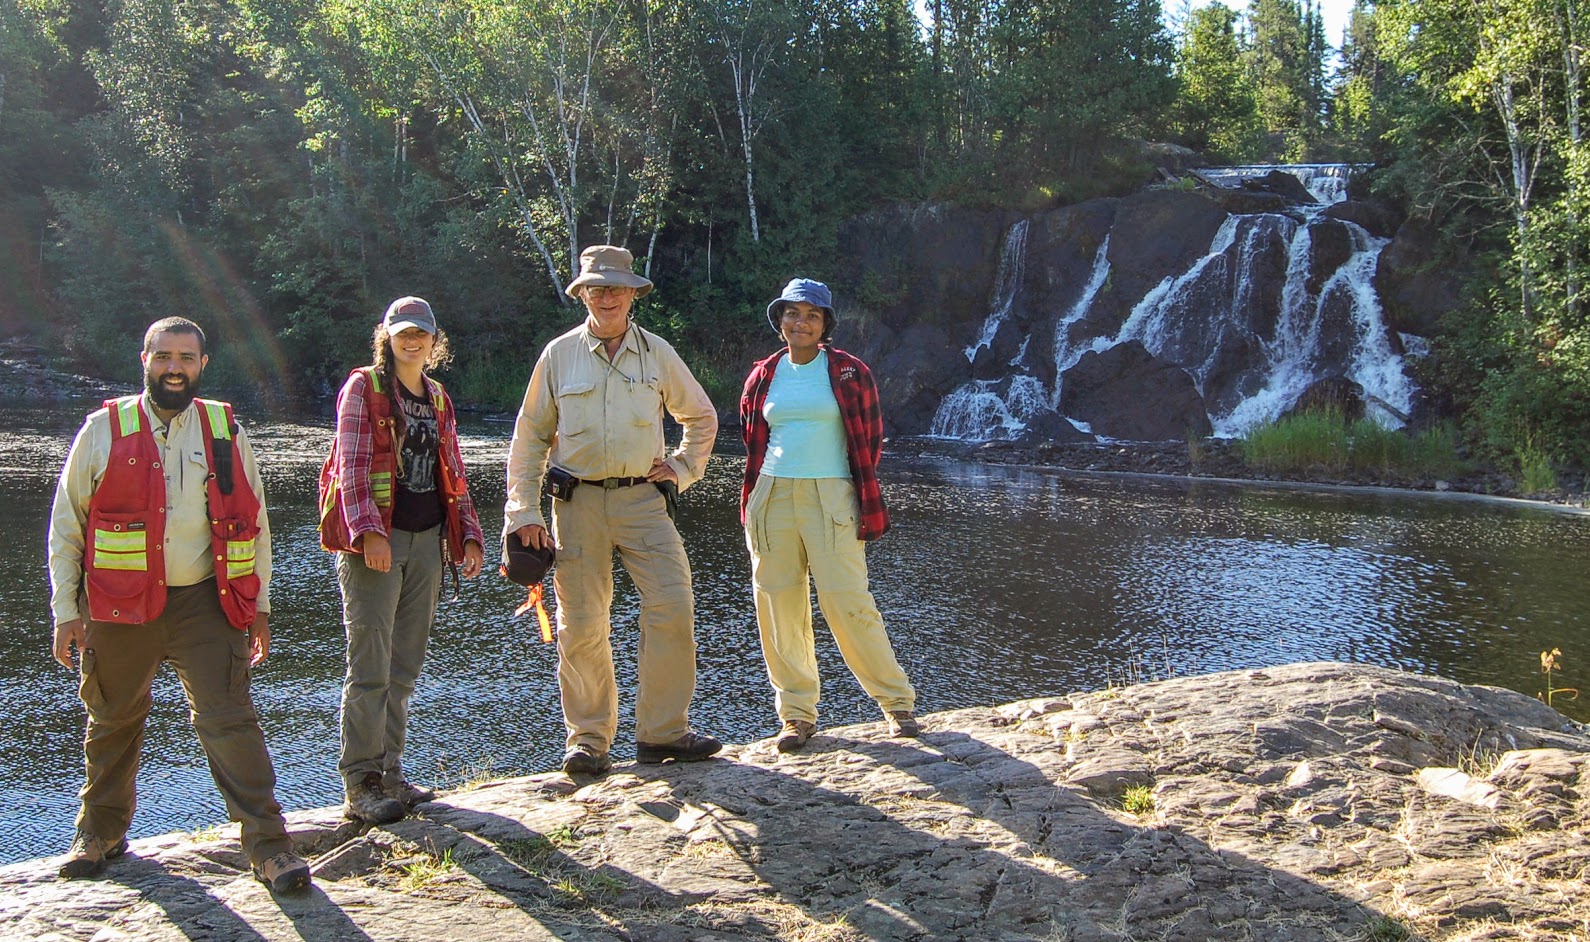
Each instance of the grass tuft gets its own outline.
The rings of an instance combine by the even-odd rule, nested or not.
[[[1129,813],[1140,817],[1152,814],[1155,809],[1155,802],[1152,787],[1144,785],[1129,786],[1121,796],[1122,809]]]
[[[1411,435],[1399,430],[1386,428],[1368,418],[1348,422],[1334,407],[1302,413],[1251,427],[1241,440],[1241,452],[1245,463],[1260,470],[1289,472],[1321,469],[1329,472],[1364,471],[1415,476],[1448,477],[1467,470],[1458,453],[1459,440],[1455,429],[1449,425],[1435,426]]]
[[[1364,926],[1359,937],[1363,942],[1406,942],[1414,937],[1408,928],[1399,921],[1389,916],[1380,915],[1373,918]]]

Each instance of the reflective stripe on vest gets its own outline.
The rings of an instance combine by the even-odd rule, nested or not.
[[[222,441],[230,441],[232,437],[224,405],[218,401],[199,399],[198,401],[207,412],[210,423],[210,430],[215,439]]]
[[[227,541],[226,548],[227,578],[236,579],[254,573],[256,553],[254,540],[243,541]]]
[[[101,569],[131,571],[148,571],[147,534],[142,531],[123,531],[120,525],[116,525],[113,530],[94,529],[93,534],[96,567]]]
[[[141,428],[141,416],[138,396],[120,398],[116,402],[116,408],[122,437],[137,433]]]

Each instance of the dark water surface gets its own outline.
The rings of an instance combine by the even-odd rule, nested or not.
[[[1321,659],[1361,661],[1539,693],[1539,652],[1561,647],[1567,687],[1590,675],[1584,586],[1590,551],[1590,518],[1542,509],[1403,494],[1330,492],[1061,474],[886,457],[883,477],[896,528],[869,551],[873,586],[924,713],[1185,674]],[[12,429],[0,438],[0,500],[7,511],[0,569],[0,863],[60,853],[69,841],[81,777],[82,712],[73,676],[51,660],[45,537],[54,481],[85,406],[12,411]],[[329,418],[267,423],[245,418],[262,459],[275,539],[273,654],[256,674],[255,694],[280,779],[278,797],[289,810],[341,802],[336,762],[343,641],[335,576],[314,532],[314,481],[329,438]],[[550,770],[562,751],[552,650],[526,621],[509,617],[522,593],[493,574],[467,584],[458,602],[444,602],[411,715],[408,766],[416,779],[447,786],[475,776]],[[742,457],[718,455],[706,480],[684,496],[680,519],[695,571],[700,657],[694,725],[731,742],[763,738],[777,730],[755,630],[747,559],[736,513]],[[163,670],[157,682],[132,836],[213,825],[226,817],[191,730],[175,675]],[[498,536],[508,425],[466,422],[465,456],[489,540]],[[827,642],[819,644],[827,725],[876,719],[878,715]],[[614,636],[622,691],[633,690],[635,633],[633,588],[619,572]],[[631,703],[624,702],[616,757],[633,755]],[[1572,716],[1588,718],[1583,704],[1558,702]]]

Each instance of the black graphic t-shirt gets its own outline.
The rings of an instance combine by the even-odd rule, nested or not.
[[[438,424],[434,408],[428,396],[413,394],[399,384],[401,396],[399,402],[407,426],[399,458],[403,472],[397,483],[393,512],[393,528],[412,532],[420,532],[440,524],[444,517],[437,477],[437,464],[439,457],[439,441]]]

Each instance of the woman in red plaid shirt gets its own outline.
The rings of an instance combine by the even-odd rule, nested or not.
[[[866,692],[879,703],[893,736],[914,737],[921,732],[914,715],[915,692],[897,661],[868,584],[864,543],[882,536],[890,524],[875,473],[881,452],[882,423],[877,386],[864,362],[829,344],[835,319],[829,289],[821,282],[797,278],[767,307],[768,320],[788,347],[754,365],[746,381],[739,409],[747,457],[740,511],[752,560],[753,582],[761,643],[782,726],[776,745],[782,753],[800,750],[815,731],[820,684],[816,663],[809,584],[815,580],[819,604],[848,666]]]
[[[373,338],[374,365],[353,370],[337,399],[337,433],[320,481],[323,547],[338,551],[336,568],[343,601],[348,666],[342,700],[339,769],[346,787],[346,816],[374,824],[402,818],[410,806],[434,798],[434,791],[409,783],[402,765],[408,705],[423,664],[446,566],[461,564],[465,578],[474,578],[483,566],[483,534],[466,484],[452,400],[426,371],[447,361],[447,342],[427,301],[407,296],[391,302]]]

